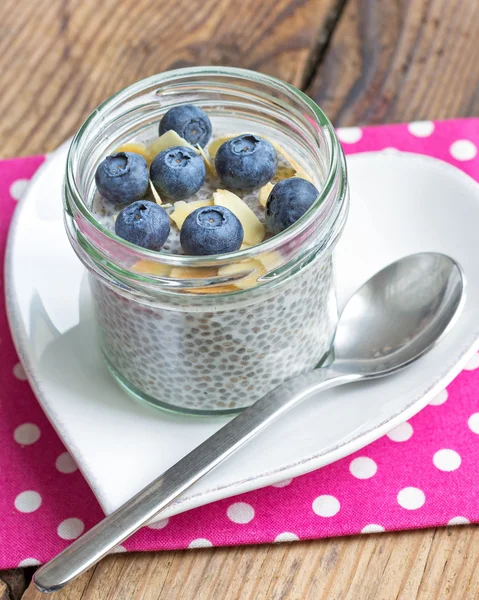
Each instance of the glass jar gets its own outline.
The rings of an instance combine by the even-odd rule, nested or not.
[[[134,398],[162,408],[197,414],[223,414],[244,408],[287,379],[318,366],[329,353],[338,317],[333,280],[332,251],[344,227],[348,210],[348,197],[345,158],[331,123],[311,99],[287,83],[259,73],[234,68],[202,67],[165,72],[132,85],[103,102],[87,119],[72,141],[68,157],[64,187],[65,226],[72,246],[88,270],[101,346],[108,367],[119,384]],[[290,228],[258,245],[225,255],[187,256],[150,251],[126,242],[98,222],[90,210],[95,193],[94,173],[100,161],[124,143],[144,137],[157,129],[162,115],[173,106],[187,103],[199,105],[209,114],[213,126],[240,132],[248,131],[267,136],[283,146],[312,178],[321,193],[307,213]]]

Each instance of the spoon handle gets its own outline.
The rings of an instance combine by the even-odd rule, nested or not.
[[[94,565],[110,551],[148,522],[191,486],[267,426],[311,394],[358,378],[354,376],[337,373],[332,365],[299,376],[281,385],[241,413],[112,513],[36,572],[34,582],[37,588],[44,592],[51,592],[59,589]]]

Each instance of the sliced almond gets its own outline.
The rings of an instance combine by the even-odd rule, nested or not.
[[[271,252],[264,253],[257,257],[257,259],[263,266],[267,272],[272,271],[280,266],[283,262],[281,254],[277,251],[269,251]]]
[[[178,279],[200,279],[208,277],[214,277],[218,275],[217,269],[204,267],[195,268],[189,267],[174,267],[170,273],[170,277]],[[218,285],[216,286],[207,286],[195,288],[188,288],[186,292],[196,294],[218,294],[232,292],[236,291],[236,287],[232,285]]]
[[[291,155],[286,152],[282,146],[273,140],[269,139],[269,141],[280,155],[289,163],[296,173],[299,176],[313,183],[313,181],[311,177],[304,169]]]
[[[174,211],[170,215],[170,217],[174,222],[180,231],[186,218],[195,210],[202,207],[208,206],[212,206],[214,203],[212,199],[207,200],[199,200],[188,203],[184,201],[177,201],[174,206]]]
[[[152,158],[156,157],[162,151],[174,146],[186,146],[192,149],[198,153],[198,149],[188,143],[185,139],[180,136],[173,130],[169,130],[162,135],[148,146],[148,151]]]
[[[192,289],[187,291],[196,294],[214,294],[229,293],[237,291],[237,288],[233,285],[220,285],[218,286],[212,286],[197,288]]]
[[[142,155],[149,164],[152,159],[152,157],[147,147],[143,143],[137,142],[127,143],[122,145],[116,149],[115,153],[122,152],[131,152]]]
[[[180,279],[201,279],[207,277],[212,277],[217,276],[217,268],[208,267],[200,267],[196,268],[192,267],[174,267],[171,269],[170,276],[171,278]]]
[[[250,259],[234,264],[227,265],[219,268],[218,275],[223,276],[238,275],[244,272],[245,277],[235,281],[233,285],[241,289],[253,288],[257,283],[258,278],[280,266],[282,262],[282,258],[279,252],[273,251],[261,255],[255,259]],[[246,273],[254,271],[247,276]]]
[[[255,286],[259,277],[265,274],[266,270],[260,261],[253,259],[234,264],[227,265],[219,268],[218,274],[222,276],[238,275],[244,272],[246,277],[234,281],[233,285],[240,289],[247,289]],[[247,275],[250,271],[251,273]]]
[[[144,260],[140,260],[133,266],[133,270],[139,273],[150,275],[161,276],[166,276],[169,274],[170,268],[169,266],[152,261]]]
[[[161,198],[151,180],[150,178],[149,182],[152,194],[157,204],[161,206],[162,202]]]
[[[215,205],[223,206],[229,209],[238,218],[242,225],[244,230],[244,242],[251,245],[256,245],[263,241],[265,236],[265,228],[258,218],[242,199],[230,191],[218,189],[213,195]]]
[[[216,155],[218,150],[222,144],[235,137],[242,134],[236,133],[231,134],[227,134],[216,139],[211,142],[208,147],[208,152],[211,158],[214,159]]]
[[[200,154],[203,158],[207,170],[210,174],[211,175],[216,178],[217,176],[216,170],[213,162],[211,158],[207,152],[198,144],[196,148]]]
[[[133,268],[137,273],[160,276],[167,276],[178,279],[200,279],[204,277],[212,277],[217,275],[217,270],[213,268],[193,268],[175,267],[171,268],[165,265],[146,260],[141,260],[136,263]],[[237,287],[230,285],[221,285],[217,286],[212,286],[188,289],[188,292],[196,294],[214,294],[229,293],[237,291]]]
[[[266,207],[266,204],[270,194],[274,186],[271,182],[269,182],[266,184],[259,190],[258,199],[261,206]]]

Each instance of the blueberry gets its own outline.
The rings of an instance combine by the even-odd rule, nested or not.
[[[221,254],[238,250],[242,243],[244,235],[243,226],[235,215],[227,208],[220,206],[205,206],[197,209],[188,215],[183,224],[180,234],[180,242],[184,252],[189,255],[206,255]]]
[[[217,152],[215,160],[216,170],[222,182],[226,187],[246,190],[250,190],[261,187],[271,180],[275,175],[277,167],[277,158],[275,149],[267,140],[252,134],[243,134],[229,140],[220,146]]]
[[[137,201],[125,207],[119,214],[115,222],[115,233],[120,237],[136,245],[152,250],[160,250],[166,241],[170,231],[170,225],[168,215],[164,208],[153,202],[147,201]]]
[[[149,184],[149,179],[147,165],[146,161],[141,155],[130,152],[120,152],[115,154],[108,156],[99,164],[95,174],[95,179],[98,190],[102,197],[112,204],[126,204],[141,199],[147,191]]]
[[[184,105],[171,108],[163,117],[160,123],[159,130],[159,134],[161,135],[170,130],[174,130],[179,135],[192,145],[199,144],[202,148],[207,144],[211,136],[212,130],[212,126],[210,120],[204,111],[198,107],[193,105]]]
[[[203,159],[197,152],[190,148],[182,146],[173,146],[159,153],[154,159],[150,167],[150,173],[151,179],[160,196],[164,195],[176,200],[183,200],[188,198],[199,190],[204,182],[206,173]]]
[[[307,180],[297,177],[292,177],[278,182],[273,188],[268,198],[266,205],[266,224],[268,228],[272,233],[276,234],[286,229],[299,219],[310,207],[319,195],[317,188]]]

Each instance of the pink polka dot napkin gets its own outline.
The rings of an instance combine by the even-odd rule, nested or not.
[[[464,371],[418,415],[361,451],[322,469],[292,480],[205,506],[160,522],[139,532],[118,550],[156,550],[225,545],[263,543],[474,522],[479,522],[479,354],[472,358]],[[102,518],[102,512],[91,491],[44,415],[31,390],[15,352],[9,332],[2,293],[0,297],[0,568],[31,565],[46,561]],[[479,119],[438,122],[419,122],[402,125],[339,129],[338,134],[347,153],[391,149],[427,154],[449,162],[479,180]],[[26,188],[29,179],[44,160],[41,156],[0,161],[0,254],[2,263],[9,223],[16,203]]]

